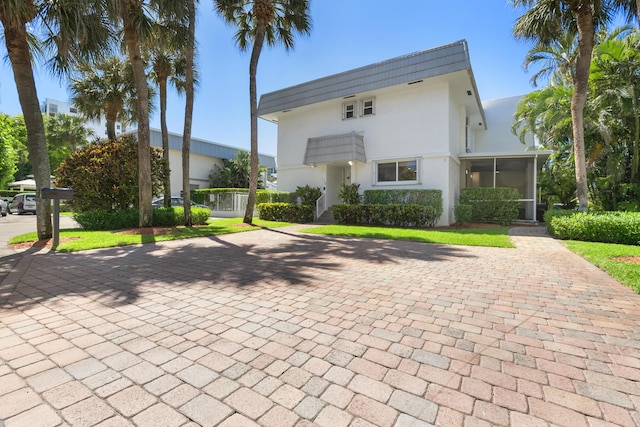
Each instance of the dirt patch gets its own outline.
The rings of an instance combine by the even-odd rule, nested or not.
[[[12,244],[8,245],[9,249],[18,250],[35,249],[39,250],[45,248],[51,249],[53,246],[53,239],[45,239],[47,240],[42,240]],[[80,238],[64,237],[60,237],[59,240],[59,244],[79,239]]]
[[[611,258],[612,260],[620,262],[624,262],[636,264],[640,264],[640,256],[624,256],[622,257],[615,257]]]

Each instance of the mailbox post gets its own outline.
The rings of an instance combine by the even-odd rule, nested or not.
[[[59,212],[60,200],[68,200],[73,198],[73,190],[69,188],[41,188],[41,198],[45,200],[54,200],[53,209],[53,248],[57,248],[59,241]]]

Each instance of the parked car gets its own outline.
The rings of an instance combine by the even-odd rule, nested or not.
[[[181,197],[171,197],[171,206],[184,206],[184,199]],[[160,198],[152,202],[152,206],[159,207],[163,207],[164,205],[164,198]],[[199,204],[192,201],[191,202],[191,206],[193,207],[197,207],[204,208],[209,210],[211,209],[207,206],[203,204]]]
[[[36,197],[35,193],[20,193],[15,196],[11,201],[8,206],[8,213],[11,214],[15,213],[19,214],[30,213],[36,214]]]
[[[6,200],[2,199],[0,199],[0,214],[3,218],[4,217],[7,215],[8,211],[8,205]]]

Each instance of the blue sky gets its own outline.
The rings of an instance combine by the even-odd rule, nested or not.
[[[468,42],[472,65],[481,99],[487,100],[524,94],[533,90],[529,82],[532,72],[525,73],[521,65],[530,45],[512,38],[512,24],[519,14],[507,0],[406,0],[399,2],[384,0],[311,0],[313,27],[309,36],[297,37],[294,49],[288,52],[281,46],[263,49],[258,70],[258,94],[264,93],[391,58],[464,39]],[[249,52],[240,52],[233,42],[233,30],[214,14],[211,0],[200,1],[198,28],[200,85],[196,95],[192,136],[248,150],[250,137],[248,75]],[[0,61],[0,113],[21,114],[9,61]],[[60,83],[45,70],[39,68],[36,72],[38,95],[41,103],[45,98],[68,100],[66,83]],[[168,127],[171,132],[183,133],[184,99],[171,93],[168,103]],[[259,127],[259,152],[276,155],[277,125],[261,121]],[[159,128],[159,114],[155,113],[151,121],[151,127]]]

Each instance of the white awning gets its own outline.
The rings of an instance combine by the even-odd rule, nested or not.
[[[353,161],[366,162],[366,160],[363,136],[353,132],[347,134],[333,135],[309,138],[307,144],[304,159],[304,164],[309,165],[313,165],[325,163],[346,162]]]

